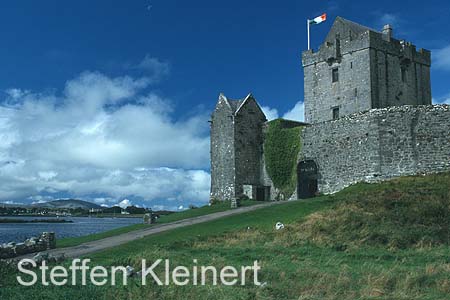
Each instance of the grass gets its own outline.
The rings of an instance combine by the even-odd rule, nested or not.
[[[69,238],[59,239],[57,241],[57,247],[60,248],[77,246],[83,243],[99,240],[105,238],[127,233],[136,230],[147,228],[154,225],[140,224],[135,224],[126,226],[103,232],[85,236]],[[196,217],[213,213],[229,210],[231,206],[229,202],[222,202],[211,206],[205,206],[193,209],[190,209],[175,213],[161,216],[161,218],[157,220],[157,224],[161,224],[173,222],[189,218]],[[249,206],[262,203],[257,201],[245,200],[241,202],[241,206]]]
[[[70,238],[57,239],[57,243],[56,244],[57,248],[71,247],[79,245],[83,243],[94,241],[109,237],[127,233],[136,230],[142,229],[151,226],[144,224],[134,224],[102,232],[85,236],[76,237]]]
[[[158,286],[153,284],[142,287],[136,279],[126,286],[112,286],[97,287],[90,285],[83,287],[43,287],[38,285],[26,288],[18,286],[12,268],[5,266],[0,267],[0,299],[223,299],[409,299],[432,300],[449,299],[450,289],[450,248],[447,243],[421,244],[412,243],[410,247],[392,247],[383,242],[362,243],[357,237],[351,247],[341,247],[315,240],[315,235],[299,234],[302,224],[314,224],[314,215],[321,213],[324,217],[340,208],[347,207],[353,201],[378,201],[382,204],[395,203],[394,190],[402,194],[402,201],[411,201],[417,205],[422,198],[425,205],[413,206],[398,211],[414,217],[418,212],[414,208],[426,209],[426,203],[439,200],[440,196],[428,198],[427,194],[448,195],[450,173],[436,175],[411,177],[379,184],[358,184],[332,196],[323,196],[303,201],[291,202],[213,221],[181,228],[145,238],[90,256],[96,266],[131,265],[138,268],[142,259],[153,261],[158,258],[170,258],[172,265],[192,266],[192,258],[198,259],[199,264],[220,267],[227,265],[239,266],[251,264],[256,259],[262,264],[261,281],[268,283],[264,288],[251,285],[241,286],[191,286]],[[337,226],[335,230],[358,237],[359,228],[352,224],[344,229],[338,227],[347,225],[347,219],[343,217],[342,222],[334,221],[328,226]],[[380,226],[386,226],[396,215],[386,208],[386,220]],[[284,230],[276,231],[273,226],[279,220],[287,225]],[[412,223],[409,217],[399,218],[400,225]],[[399,233],[407,227],[389,228],[392,232]],[[440,218],[431,213],[429,220],[441,222]],[[373,230],[377,227],[362,226],[368,230]],[[450,200],[447,195],[446,200],[449,206]]]
[[[433,180],[426,180],[422,177],[410,177],[392,180],[382,184],[382,190],[376,185],[368,185],[363,189],[364,193],[349,189],[345,200],[340,202],[331,210],[318,212],[309,216],[307,221],[294,224],[290,229],[289,240],[301,240],[306,238],[319,244],[346,249],[347,247],[372,246],[381,246],[391,249],[402,249],[449,245],[450,241],[450,173],[432,176]],[[291,239],[294,234],[296,239]]]

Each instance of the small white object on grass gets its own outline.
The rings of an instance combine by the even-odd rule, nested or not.
[[[277,222],[275,226],[276,231],[277,230],[280,230],[284,228],[284,224],[280,222]]]

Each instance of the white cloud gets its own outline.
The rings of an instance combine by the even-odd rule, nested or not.
[[[138,64],[134,66],[130,67],[133,69],[137,69],[146,72],[149,77],[152,81],[153,82],[157,82],[163,79],[169,75],[170,71],[170,64],[167,62],[161,61],[160,59],[146,55],[142,61]]]
[[[9,200],[9,201],[0,202],[1,204],[16,205],[22,205],[25,203],[12,201]]]
[[[432,51],[432,62],[433,64],[436,68],[445,70],[450,71],[450,45],[440,49],[436,49]]]
[[[375,21],[373,24],[374,30],[382,31],[384,25],[388,24],[392,25],[393,29],[393,33],[395,38],[400,39],[403,37],[409,38],[413,38],[417,34],[417,30],[415,31],[411,31],[410,28],[412,28],[410,23],[399,14],[395,14],[391,12],[375,11],[371,14],[375,17]]]
[[[304,120],[304,103],[300,101],[296,103],[296,104],[293,108],[284,114],[283,117],[285,119],[298,121],[303,122]]]
[[[127,199],[125,199],[123,200],[114,206],[118,206],[124,209],[126,209],[128,207],[133,205],[131,201]]]
[[[207,202],[209,193],[209,174],[202,170],[209,166],[208,114],[198,114],[188,118],[174,118],[170,102],[147,90],[152,82],[148,77],[134,78],[126,76],[112,78],[97,72],[85,72],[78,77],[68,81],[62,93],[48,94],[10,89],[7,98],[0,102],[0,200],[27,199],[38,202],[36,196],[63,192],[75,197],[94,200],[93,194],[105,195],[105,203],[131,196],[141,197],[145,201],[171,198],[188,202],[193,200]]]
[[[382,25],[383,27],[385,24],[389,24],[393,26],[394,28],[394,29],[399,26],[400,20],[398,16],[391,13],[384,13],[380,16],[379,21]]]
[[[18,88],[13,88],[11,89],[7,89],[5,92],[7,95],[13,99],[19,99],[23,97],[30,92],[26,90],[16,89]]]
[[[265,115],[268,121],[272,120],[277,119],[279,117],[277,109],[274,109],[267,106],[266,106],[261,107],[261,108]]]
[[[432,103],[435,104],[446,104],[450,105],[450,94],[449,94],[446,96],[442,97],[438,99],[434,98],[432,98]]]
[[[281,118],[291,120],[302,122],[304,122],[304,104],[302,101],[298,101],[292,109],[286,112]],[[269,121],[275,119],[279,118],[279,115],[277,109],[266,106],[261,107],[261,108]]]

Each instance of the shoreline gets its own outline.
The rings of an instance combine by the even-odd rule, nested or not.
[[[72,223],[74,222],[70,220],[60,219],[34,219],[30,220],[16,219],[1,219],[0,217],[0,224],[13,224],[32,223]]]

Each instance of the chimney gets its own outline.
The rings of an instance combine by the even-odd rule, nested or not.
[[[383,37],[386,41],[390,41],[393,36],[393,29],[391,25],[389,24],[385,24],[382,30]]]

